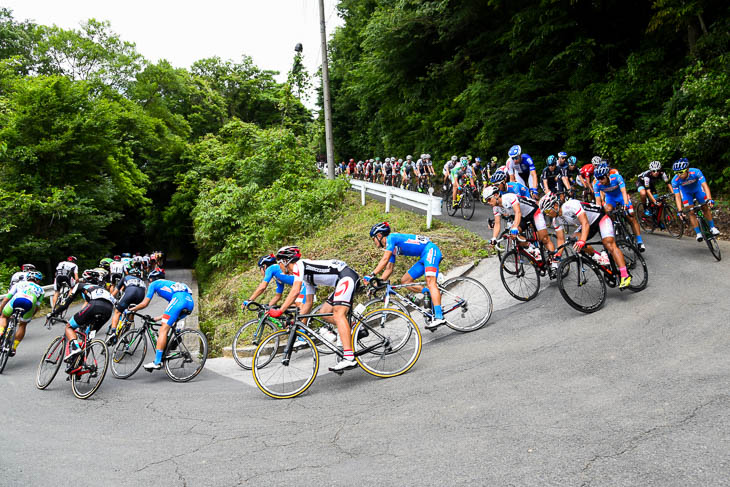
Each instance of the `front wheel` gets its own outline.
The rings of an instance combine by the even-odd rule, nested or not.
[[[370,313],[362,317],[353,328],[353,348],[356,361],[367,372],[372,375],[383,378],[395,377],[406,372],[413,366],[420,356],[422,344],[422,338],[418,327],[411,317],[395,309],[381,309]]]
[[[559,267],[557,280],[560,293],[569,305],[575,309],[584,313],[592,313],[601,308],[605,302],[607,293],[605,280],[598,269],[590,262],[590,258],[582,255],[572,255],[567,258],[563,259]]]
[[[164,362],[165,370],[169,378],[176,382],[188,382],[198,375],[204,367],[208,354],[208,344],[206,336],[198,330],[194,330],[190,329],[179,332],[174,331],[167,344],[164,356]]]
[[[441,293],[443,314],[448,327],[460,332],[470,332],[482,328],[490,319],[493,309],[493,303],[490,293],[484,285],[475,279],[463,276],[449,279],[439,286]]]
[[[289,336],[290,330],[281,330],[265,338],[259,345],[254,353],[253,362],[253,377],[257,386],[264,394],[276,399],[286,399],[295,397],[306,391],[311,385],[315,379],[319,368],[319,356],[316,346],[309,336],[302,331],[297,329],[295,343],[298,341],[304,344],[295,347],[290,352],[288,358],[284,353]]]
[[[642,230],[648,232],[653,233],[655,228],[655,219],[654,215],[650,213],[648,216],[646,213],[647,209],[649,208],[647,204],[643,203],[638,203],[636,207],[636,216],[639,222],[640,226]]]
[[[16,326],[16,317],[14,314],[8,321],[6,328],[2,337],[0,337],[0,373],[2,373],[7,363],[14,342]]]
[[[76,371],[72,376],[71,384],[72,390],[75,396],[80,399],[87,399],[97,391],[104,379],[109,363],[109,355],[107,346],[103,341],[98,339],[92,341],[88,344],[84,353],[84,358],[81,364],[80,370]]]
[[[66,341],[64,336],[59,336],[53,340],[46,350],[39,363],[37,371],[36,384],[37,388],[42,390],[48,387],[55,377],[63,361]]]
[[[121,379],[125,379],[130,377],[138,370],[145,358],[147,350],[147,341],[145,335],[145,328],[131,330],[121,336],[113,351],[111,363],[112,374],[117,378]]]
[[[721,261],[721,253],[719,245],[716,238],[712,234],[708,224],[704,218],[698,218],[702,234],[709,249],[713,256],[717,261]]]
[[[626,262],[626,266],[631,278],[631,282],[628,288],[634,292],[638,292],[646,288],[648,283],[648,269],[645,261],[642,255],[634,246],[624,242],[618,242],[617,245],[619,249],[623,254]]]
[[[461,205],[461,210],[462,218],[466,220],[470,220],[473,216],[475,209],[474,199],[471,193],[471,188],[466,189],[462,199]]]
[[[258,319],[253,319],[241,326],[235,336],[232,345],[232,354],[237,364],[242,368],[246,370],[251,370],[252,364],[253,354],[261,341],[267,336],[275,332],[278,329],[267,320],[264,320],[260,327]]]
[[[448,215],[453,217],[456,213],[458,209],[458,204],[454,207],[452,194],[451,192],[445,200],[444,200],[447,207],[446,209]],[[458,198],[458,193],[457,196]]]
[[[525,302],[530,300],[537,296],[540,286],[540,273],[536,263],[528,257],[524,255],[515,247],[504,254],[500,264],[500,277],[506,289],[514,298]]]

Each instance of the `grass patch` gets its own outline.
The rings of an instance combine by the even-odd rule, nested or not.
[[[467,263],[474,262],[489,255],[487,241],[468,230],[434,219],[431,230],[426,229],[425,217],[392,206],[389,214],[384,213],[384,203],[371,200],[364,206],[360,205],[359,194],[348,192],[342,207],[331,224],[308,237],[293,241],[282,241],[281,246],[298,244],[304,257],[310,259],[341,259],[362,275],[371,271],[382,256],[382,250],[376,248],[368,236],[371,226],[378,221],[388,221],[396,233],[414,233],[427,236],[439,246],[444,257],[440,267],[442,272]],[[213,273],[200,298],[201,310],[201,329],[210,339],[212,352],[219,355],[223,347],[230,345],[235,333],[242,323],[255,317],[252,313],[240,312],[240,303],[254,291],[261,279],[260,271],[256,267],[256,260],[251,260],[235,269]],[[395,264],[394,279],[398,279],[416,262],[414,257],[400,257]],[[273,296],[275,285],[271,284],[259,301],[266,302]],[[326,298],[332,289],[320,289],[319,300]],[[261,253],[274,252],[278,249],[267,249]]]

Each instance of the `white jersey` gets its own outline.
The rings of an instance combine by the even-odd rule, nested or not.
[[[494,207],[494,211],[499,214],[506,217],[513,217],[515,214],[514,205],[519,203],[520,210],[523,218],[529,216],[538,209],[538,205],[534,200],[510,193],[507,193],[501,196],[502,205]]]
[[[23,271],[19,271],[19,272],[14,273],[10,281],[10,287],[21,281],[25,281],[26,280],[27,272]]]
[[[149,254],[146,254],[142,257],[145,264],[149,264],[150,260],[150,258]]]
[[[32,282],[23,280],[19,282],[11,287],[6,297],[27,298],[35,303],[41,301],[44,295],[44,291],[42,287]]]
[[[574,199],[569,199],[561,205],[561,214],[553,219],[553,228],[562,230],[564,225],[575,225],[580,226],[581,224],[578,218],[579,214],[585,214],[588,219],[589,224],[592,224],[600,218],[603,214],[600,207]]]
[[[133,262],[138,263],[143,261],[143,257],[139,255],[135,255],[133,258]]]
[[[300,259],[293,270],[294,282],[304,282],[308,289],[320,285],[334,287],[339,279],[341,272],[348,267],[345,262],[337,260],[312,260]]]
[[[124,272],[124,263],[120,261],[115,261],[110,263],[110,273],[113,274],[123,274]]]
[[[56,268],[56,275],[66,275],[73,276],[78,273],[78,267],[75,263],[68,261],[63,261],[58,264]]]

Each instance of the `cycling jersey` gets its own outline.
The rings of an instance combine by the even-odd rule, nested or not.
[[[140,303],[145,298],[146,284],[141,278],[131,275],[126,275],[119,285],[119,289],[124,288],[124,292],[116,306],[121,313],[131,305]]]
[[[17,307],[25,311],[21,316],[21,321],[26,322],[30,321],[37,307],[43,299],[44,291],[42,287],[35,283],[29,281],[23,280],[12,286],[5,297],[9,301],[2,311],[2,315],[9,318]]]
[[[706,180],[701,171],[695,168],[690,168],[686,179],[681,179],[678,174],[672,178],[671,183],[674,194],[681,194],[684,205],[689,205],[696,199],[700,205],[705,203],[706,195],[702,189],[702,183],[706,183]]]
[[[301,259],[296,263],[292,272],[295,282],[301,282],[307,285],[306,294],[314,294],[317,285],[321,285],[335,288],[334,292],[328,297],[327,302],[332,305],[339,305],[350,306],[355,292],[359,277],[355,271],[348,267],[345,262],[337,260],[313,260]]]
[[[170,326],[173,326],[177,320],[186,316],[191,313],[194,308],[194,302],[192,298],[192,292],[188,286],[184,283],[167,280],[156,280],[150,284],[147,290],[146,297],[150,299],[156,294],[170,302],[163,313],[163,321]]]
[[[607,196],[616,197],[622,197],[621,188],[625,188],[625,183],[622,177],[618,174],[609,174],[609,180],[608,184],[603,184],[595,178],[593,185],[595,197],[598,198],[602,195],[599,194],[602,192]]]
[[[457,165],[450,171],[451,177],[452,182],[458,186],[463,178],[467,178],[472,179],[474,178],[474,174],[471,167],[467,165],[466,168],[461,168],[461,166]]]
[[[531,194],[528,188],[524,185],[518,182],[507,182],[506,185],[506,190],[499,193],[504,194],[509,193],[518,195],[523,197],[530,198]]]
[[[392,233],[387,236],[385,250],[392,252],[389,262],[395,263],[397,255],[412,256],[416,256],[420,257],[419,261],[406,272],[414,279],[417,279],[424,275],[429,276],[437,276],[439,272],[439,266],[442,259],[441,249],[428,238],[421,235]]]
[[[569,165],[564,166],[566,167],[561,168],[561,176],[567,178],[571,185],[576,183],[580,184],[578,178],[579,172],[580,172],[576,165],[571,170]]]
[[[146,290],[146,285],[144,280],[136,276],[131,275],[127,275],[120,281],[119,288],[139,287]]]
[[[444,166],[443,169],[443,174],[447,176],[454,167],[454,165],[453,161],[447,161]]]
[[[356,166],[357,165],[353,162],[348,164],[348,168],[351,174],[355,172]]]
[[[269,283],[273,278],[276,282],[276,293],[282,295],[285,285],[293,286],[294,280],[293,275],[288,275],[284,273],[278,265],[274,264],[269,266],[266,270],[263,279],[264,282]],[[301,293],[306,294],[306,284],[303,284]]]
[[[372,172],[372,165],[371,163],[367,163],[365,166],[365,174],[368,175]]]
[[[75,263],[68,261],[62,261],[57,265],[55,275],[57,276],[61,275],[68,276],[72,276],[78,272],[78,267]]]
[[[115,304],[116,302],[115,298],[103,287],[97,285],[91,284],[84,284],[79,286],[74,294],[75,295],[80,293],[85,301],[89,302],[95,300],[102,300],[110,302],[111,304]]]
[[[507,164],[507,171],[509,175],[514,175],[517,181],[525,185],[530,184],[530,187],[536,187],[537,182],[534,182],[535,186],[532,186],[533,182],[529,181],[530,173],[532,171],[536,171],[533,161],[528,154],[522,154],[520,161],[515,161],[509,157]]]
[[[386,175],[390,175],[390,174],[392,170],[392,165],[389,163],[384,163],[382,167],[383,173]]]
[[[553,219],[553,225],[556,230],[563,230],[564,225],[577,225],[578,227],[575,233],[581,232],[581,224],[578,218],[579,214],[585,214],[590,225],[587,239],[589,240],[600,230],[601,238],[614,237],[614,228],[610,217],[604,211],[601,207],[573,199],[570,199],[561,205],[561,214]]]
[[[637,175],[637,179],[636,184],[638,190],[644,189],[648,189],[655,193],[656,183],[662,180],[665,184],[669,182],[669,179],[667,175],[664,171],[660,171],[655,177],[651,170],[647,170]]]
[[[424,174],[424,165],[422,160],[421,159],[417,159],[419,160],[415,163],[415,168],[417,172],[421,175]]]
[[[519,205],[522,217],[520,227],[522,230],[526,229],[527,221],[532,219],[538,231],[547,229],[545,222],[544,217],[537,204],[534,200],[511,193],[507,193],[501,196],[501,205],[494,207],[493,209],[495,213],[510,218],[515,217],[515,206]]]
[[[556,165],[553,169],[548,165],[542,172],[541,176],[541,180],[547,180],[548,187],[551,192],[556,193],[563,190],[562,176],[562,172]]]
[[[358,163],[356,166],[356,170],[358,173],[362,173],[364,170],[364,164]]]
[[[151,283],[147,289],[146,298],[152,299],[156,294],[168,301],[170,301],[176,293],[181,292],[189,294],[193,293],[185,283],[162,279],[163,280],[157,280]]]

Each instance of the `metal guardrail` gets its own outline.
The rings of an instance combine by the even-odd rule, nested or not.
[[[392,200],[412,207],[426,211],[426,220],[427,228],[431,228],[432,220],[432,216],[441,216],[442,198],[433,196],[433,188],[429,188],[429,194],[420,193],[394,187],[355,179],[351,179],[350,184],[353,189],[360,191],[361,195],[361,204],[365,206],[365,196],[368,194],[381,197],[385,199],[385,213],[390,212],[390,204]]]

